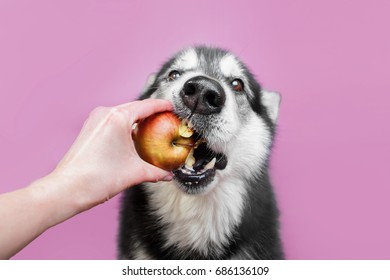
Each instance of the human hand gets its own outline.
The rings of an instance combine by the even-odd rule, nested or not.
[[[100,107],[93,110],[84,125],[79,135],[67,153],[50,176],[56,176],[56,179],[69,181],[69,186],[74,186],[71,195],[80,197],[80,204],[87,208],[103,202],[114,196],[128,187],[147,181],[171,180],[173,174],[149,164],[141,159],[136,152],[132,138],[132,127],[134,123],[155,113],[163,111],[172,110],[172,106],[168,101],[153,99],[141,100],[109,108]]]

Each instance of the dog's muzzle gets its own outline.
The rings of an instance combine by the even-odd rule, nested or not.
[[[207,115],[220,113],[225,103],[226,97],[225,93],[221,85],[216,81],[204,76],[197,76],[190,79],[184,84],[183,88],[180,93],[183,103],[190,109],[192,113],[196,113],[204,115]]]
[[[194,130],[195,136],[200,144],[196,145],[192,151],[192,159],[185,162],[182,167],[174,171],[175,179],[179,184],[179,186],[186,194],[199,194],[206,190],[208,185],[213,181],[217,171],[225,169],[228,163],[228,159],[223,153],[219,153],[211,149],[208,145],[208,140],[205,136],[206,129],[208,128],[207,123],[212,121],[222,110],[226,101],[226,95],[224,90],[219,82],[205,76],[196,76],[186,81],[180,93],[181,100],[184,106],[190,110],[191,114],[183,117],[188,120]]]

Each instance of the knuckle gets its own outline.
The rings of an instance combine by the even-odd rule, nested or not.
[[[103,115],[107,110],[107,108],[102,106],[99,106],[95,108],[90,112],[90,117],[95,117]]]
[[[109,109],[109,113],[108,111],[109,116],[109,120],[115,122],[122,122],[126,120],[126,115],[125,111],[121,108],[116,107],[112,107],[110,108]]]

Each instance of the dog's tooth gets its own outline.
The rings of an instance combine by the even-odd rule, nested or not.
[[[183,169],[183,173],[188,174],[186,175],[190,175],[192,173],[190,172],[194,170],[188,167],[185,167],[187,168]]]
[[[187,157],[185,162],[185,166],[190,169],[192,169],[193,165],[194,165],[196,160],[195,159],[193,155],[194,153],[194,149],[191,149],[191,150]]]
[[[214,168],[216,161],[216,157],[214,157],[206,166],[205,164],[204,170],[208,170]]]

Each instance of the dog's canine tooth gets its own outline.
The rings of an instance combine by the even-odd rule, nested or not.
[[[192,148],[186,159],[185,164],[186,168],[191,169],[192,169],[193,165],[194,165],[196,160],[195,159],[194,154],[193,156],[194,152],[194,148],[193,150]]]
[[[208,164],[207,163],[203,169],[204,170],[208,170],[214,168],[216,161],[216,157],[214,157]]]

